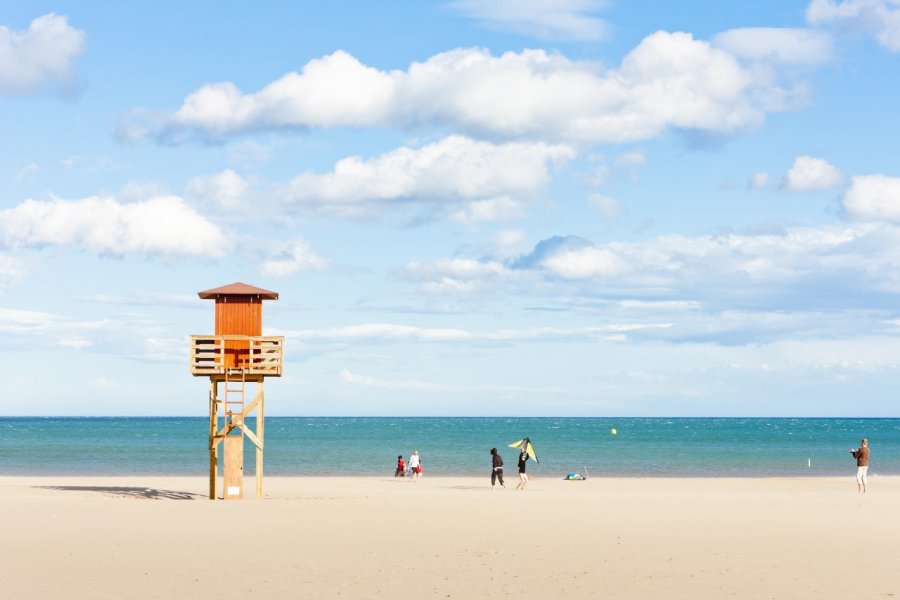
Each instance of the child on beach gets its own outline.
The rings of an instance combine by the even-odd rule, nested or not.
[[[397,466],[396,465],[395,477],[404,477],[406,469],[404,460],[402,455],[398,455]]]

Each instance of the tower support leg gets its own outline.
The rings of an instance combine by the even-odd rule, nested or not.
[[[210,415],[209,430],[209,499],[216,500],[217,474],[217,445],[215,437],[217,431],[218,421],[217,382],[211,379],[210,400],[209,417]]]
[[[258,387],[259,402],[257,407],[256,426],[256,435],[260,445],[256,449],[256,499],[262,499],[263,461],[264,437],[264,402],[265,404],[263,384],[264,386],[264,379],[259,379]]]

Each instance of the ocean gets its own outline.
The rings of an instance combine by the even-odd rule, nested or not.
[[[555,418],[359,417],[353,418],[267,417],[265,465],[266,475],[391,476],[398,456],[419,450],[426,475],[489,475],[491,446],[500,449],[509,474],[515,473],[517,451],[506,445],[528,435],[532,440],[540,462],[529,466],[529,472],[540,477],[562,477],[569,472],[586,472],[593,477],[706,477],[815,476],[854,475],[856,466],[848,451],[867,436],[871,449],[870,476],[900,475],[900,419],[800,418]],[[0,475],[206,475],[208,466],[206,417],[78,418],[0,417]],[[245,474],[252,475],[255,463],[249,440],[245,452]]]

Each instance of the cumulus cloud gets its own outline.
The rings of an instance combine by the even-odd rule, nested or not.
[[[345,126],[413,128],[423,126],[439,126],[477,137],[555,140],[568,142],[613,143],[651,139],[673,129],[725,136],[760,124],[769,110],[783,109],[790,94],[775,83],[772,73],[745,67],[734,55],[688,34],[659,31],[650,35],[625,56],[618,68],[605,69],[595,63],[573,61],[562,55],[539,50],[505,53],[497,57],[482,48],[463,48],[440,53],[423,62],[414,63],[405,71],[382,71],[365,65],[343,50],[307,63],[300,72],[289,73],[255,93],[245,94],[228,82],[207,85],[190,94],[156,131],[163,140],[181,140],[192,135],[219,137],[248,131]]]
[[[878,175],[854,176],[851,180],[851,184],[842,196],[842,204],[846,213],[853,218],[861,220],[874,221],[887,221],[900,224],[900,178]]]
[[[539,243],[534,252],[520,261],[519,265],[542,269],[548,272],[567,279],[608,278],[623,274],[630,267],[621,255],[608,247],[596,246],[584,239],[573,236],[552,238]]]
[[[122,255],[136,253],[167,256],[219,256],[226,250],[227,239],[218,227],[201,216],[180,198],[173,196],[160,196],[137,202],[123,203],[114,198],[95,196],[80,200],[57,199],[46,201],[29,199],[12,208],[0,211],[0,245],[7,248],[40,247],[49,245],[78,247],[102,254]]]
[[[812,0],[806,9],[806,18],[809,23],[819,25],[836,24],[848,29],[867,32],[874,35],[879,43],[888,50],[900,53],[900,3],[895,0],[845,0],[836,2],[832,0]]]
[[[248,183],[238,174],[230,168],[214,175],[194,177],[188,181],[187,186],[188,192],[203,205],[211,206],[225,210],[233,210],[239,208],[249,187]]]
[[[66,17],[50,13],[33,20],[27,30],[18,32],[0,25],[0,93],[19,94],[29,93],[51,85],[58,85],[65,89],[73,86],[76,76],[75,62],[85,49],[85,33],[70,26]]]
[[[311,270],[322,270],[328,267],[329,262],[315,253],[313,246],[303,240],[296,240],[285,245],[263,263],[262,268],[262,273],[267,276],[282,277],[290,276],[302,271]]]
[[[553,2],[547,2],[543,0],[496,0],[492,2],[482,2],[478,0],[458,0],[449,4],[451,8],[479,21],[488,27],[534,37],[546,40],[581,41],[598,41],[604,39],[609,33],[608,23],[592,14],[604,7],[605,3],[594,0],[557,0]]]
[[[446,213],[453,218],[469,222],[506,219],[522,215],[521,203],[534,197],[549,180],[549,166],[574,158],[575,152],[567,146],[536,143],[512,143],[496,145],[459,136],[451,136],[443,140],[417,148],[402,147],[370,159],[354,156],[339,161],[330,173],[304,173],[293,179],[289,186],[288,195],[297,205],[319,213],[347,217],[365,217],[377,214],[390,205],[408,205],[412,202],[430,206],[431,212]]]
[[[809,29],[775,28],[758,27],[733,29],[716,35],[713,40],[714,45],[746,60],[801,65],[815,65],[829,60],[832,55],[832,47],[831,38],[824,32]]]
[[[790,169],[786,172],[782,184],[783,188],[791,192],[804,192],[819,191],[839,186],[843,182],[844,178],[841,171],[823,159],[807,156],[798,156]]]

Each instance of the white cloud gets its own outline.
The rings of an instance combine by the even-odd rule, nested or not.
[[[148,361],[179,363],[184,350],[183,331],[166,338],[159,337],[161,332],[169,325],[168,317],[164,324],[148,320],[145,314],[118,313],[107,318],[89,321],[74,319],[69,315],[0,307],[0,337],[7,344],[17,347],[27,344],[34,349],[46,347],[58,352],[68,350],[97,352],[107,357],[112,354],[120,357]]]
[[[776,28],[759,27],[734,29],[716,35],[713,40],[714,45],[727,51],[745,60],[779,63],[815,65],[829,60],[832,55],[832,47],[831,38],[824,32],[808,29]]]
[[[518,217],[522,214],[521,201],[533,198],[549,180],[548,165],[562,162],[574,157],[574,150],[564,145],[513,143],[497,145],[452,135],[440,141],[417,148],[402,147],[371,159],[354,156],[339,161],[330,173],[303,173],[290,182],[288,194],[299,205],[320,213],[340,216],[361,217],[377,214],[390,204],[407,205],[412,201],[431,206],[431,212],[449,211],[451,218],[470,222]]]
[[[107,156],[97,155],[85,156],[87,155],[74,155],[61,161],[64,169],[91,173],[96,172],[110,168],[111,164],[111,160]]]
[[[57,84],[65,88],[73,84],[76,76],[75,62],[85,48],[85,33],[70,26],[66,17],[51,13],[34,19],[27,30],[23,32],[15,32],[4,26],[0,26],[0,93],[11,93],[20,94],[32,92],[48,85]]]
[[[423,292],[447,295],[445,282],[452,282],[459,298],[490,288],[492,297],[527,285],[528,294],[552,297],[573,308],[584,306],[584,302],[598,298],[622,298],[631,300],[696,302],[713,309],[741,306],[775,306],[779,309],[819,307],[868,308],[867,299],[900,292],[900,227],[884,223],[869,223],[835,227],[798,227],[770,233],[697,236],[667,235],[641,242],[596,244],[574,236],[549,238],[538,243],[531,253],[509,261],[459,259],[412,263],[406,267],[407,280],[418,284]],[[900,187],[895,180],[887,184],[894,195]]]
[[[823,159],[807,156],[797,156],[792,166],[785,174],[782,185],[787,191],[796,192],[802,192],[819,191],[839,186],[843,182],[844,177],[841,171]]]
[[[581,41],[598,41],[606,38],[609,32],[609,27],[606,21],[591,15],[605,6],[605,2],[594,0],[556,0],[550,3],[543,0],[495,0],[489,3],[477,0],[456,0],[448,5],[473,19],[477,19],[489,27],[535,37],[546,40]]]
[[[850,29],[864,31],[874,34],[879,43],[888,50],[900,53],[900,3],[896,0],[845,0],[837,2],[830,0],[812,0],[807,8],[806,18],[809,23],[821,25],[834,23]]]
[[[598,194],[592,194],[587,198],[587,203],[599,213],[601,217],[607,220],[612,220],[619,216],[621,209],[619,204],[614,198]]]
[[[26,265],[20,260],[16,258],[0,255],[0,290],[6,289],[17,283],[26,273]]]
[[[207,176],[198,176],[188,180],[187,187],[189,193],[204,205],[215,207],[225,210],[233,210],[240,207],[249,187],[248,183],[238,174],[229,168],[219,173]]]
[[[538,326],[527,329],[509,329],[481,331],[453,328],[432,328],[386,323],[374,323],[322,329],[313,329],[283,332],[288,338],[309,343],[313,342],[336,343],[364,342],[373,343],[404,342],[461,343],[492,342],[496,343],[517,342],[539,342],[569,340],[593,341],[598,339],[611,340],[619,340],[621,333],[657,329],[667,329],[671,327],[670,323],[612,323],[600,326],[567,328]]]
[[[597,278],[608,278],[622,275],[630,266],[614,250],[602,247],[589,246],[581,248],[567,248],[544,257],[539,264],[545,270],[565,278],[574,279]]]
[[[303,240],[296,240],[283,248],[263,263],[262,268],[262,273],[267,276],[282,277],[290,276],[302,271],[311,270],[322,270],[328,267],[329,262],[316,254],[312,246]]]
[[[81,296],[77,299],[82,302],[139,306],[149,306],[158,307],[162,306],[177,307],[197,307],[197,296],[193,294],[178,295],[174,294],[152,293],[137,291],[126,295],[93,294]]]
[[[401,381],[391,381],[353,372],[348,369],[341,369],[340,374],[340,379],[346,383],[367,387],[384,389],[394,391],[425,391],[435,393],[489,393],[494,394],[499,393],[558,394],[569,392],[563,388],[552,386],[531,386],[502,384],[454,384],[428,382],[415,379],[409,379]]]
[[[505,196],[500,197],[473,201],[468,203],[458,210],[453,212],[448,216],[453,220],[470,224],[494,221],[505,221],[523,218],[525,214],[524,206],[521,201]]]
[[[527,247],[526,237],[524,232],[520,230],[502,230],[492,236],[491,245],[493,255],[505,259],[520,255],[524,252]]]
[[[769,184],[770,178],[769,173],[763,172],[753,173],[748,183],[748,187],[753,190],[765,188]]]
[[[653,138],[673,129],[728,135],[760,124],[769,110],[782,109],[790,93],[778,87],[771,73],[743,67],[735,56],[687,34],[659,31],[647,37],[625,57],[617,69],[604,69],[595,63],[579,62],[539,49],[493,55],[487,50],[472,48],[451,50],[411,65],[407,71],[381,71],[366,66],[342,50],[310,62],[298,73],[290,73],[254,94],[244,94],[231,83],[209,84],[190,94],[179,109],[171,114],[158,132],[163,139],[178,141],[191,134],[216,137],[253,130],[347,126],[411,128],[436,125],[477,136],[599,143],[627,142]]]
[[[184,255],[219,256],[225,251],[228,240],[217,226],[205,219],[178,197],[163,196],[132,203],[123,203],[111,197],[95,196],[80,200],[55,199],[50,201],[26,200],[17,206],[0,212],[0,245],[8,248],[35,247],[50,245],[73,246],[103,254],[124,254],[139,253],[172,256]]]
[[[496,283],[500,277],[515,276],[502,263],[495,261],[480,261],[472,259],[442,259],[431,262],[414,261],[407,264],[401,272],[406,279],[423,283],[425,290],[431,293],[456,295],[472,293]]]
[[[400,391],[405,391],[410,390],[414,391],[445,392],[450,390],[447,385],[429,383],[417,380],[409,380],[396,382],[381,380],[373,377],[351,372],[347,369],[342,369],[340,373],[340,377],[342,381],[349,383],[367,387],[372,387]]]
[[[338,51],[330,55],[311,61],[304,66],[301,73],[289,73],[252,96],[243,95],[233,84],[227,82],[208,85],[189,95],[182,106],[171,118],[170,126],[197,128],[211,134],[222,134],[252,129],[262,129],[282,126],[297,127],[362,126],[380,122],[386,119],[396,92],[395,87],[400,74],[395,72],[382,72],[364,65],[346,52]]]
[[[880,175],[853,176],[850,185],[842,197],[842,205],[847,214],[855,219],[873,221],[887,221],[900,224],[900,178],[886,176]]]

